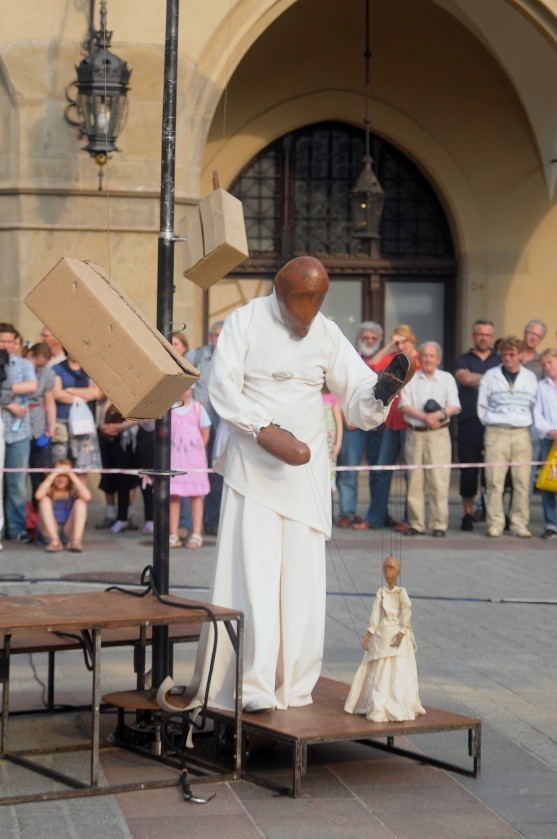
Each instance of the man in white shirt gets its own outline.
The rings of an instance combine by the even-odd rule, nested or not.
[[[526,461],[525,465],[510,466],[513,488],[511,508],[509,513],[511,534],[523,538],[531,538],[532,534],[528,528],[530,514],[529,493],[532,453],[531,427],[533,423],[533,409],[536,401],[537,389],[537,375],[520,364],[524,343],[515,336],[508,336],[501,342],[499,351],[503,363],[487,371],[481,381],[478,396],[478,417],[486,427],[485,440],[485,463],[503,463],[499,466],[486,466],[486,482],[487,502],[486,519],[488,526],[487,536],[495,538],[503,535],[505,524],[503,497],[505,478],[508,468],[506,462]]]
[[[292,259],[277,275],[273,295],[255,300],[230,315],[225,322],[213,358],[208,391],[216,411],[231,427],[227,448],[215,467],[225,475],[212,603],[242,609],[245,615],[243,675],[243,706],[248,712],[310,704],[312,691],[320,675],[324,640],[325,606],[325,543],[331,532],[331,501],[328,452],[323,418],[322,389],[324,382],[337,396],[350,424],[367,430],[381,424],[388,412],[386,405],[403,384],[399,381],[387,399],[381,389],[384,375],[376,388],[386,404],[374,396],[377,378],[335,324],[319,312],[328,288],[328,276],[322,264],[312,257]],[[213,706],[232,709],[234,700],[235,660],[229,637],[220,632],[209,700]],[[191,695],[203,696],[212,646],[212,630],[201,641]]]
[[[425,342],[419,349],[421,367],[401,394],[400,406],[408,423],[405,442],[405,459],[407,464],[422,464],[451,465],[451,440],[448,426],[450,417],[459,413],[461,408],[456,381],[450,373],[438,369],[442,355],[441,347],[435,342]],[[407,501],[410,528],[405,534],[409,536],[424,535],[426,530],[425,507],[425,494],[429,500],[429,525],[435,537],[445,537],[449,519],[449,491],[451,470],[447,468],[409,470]]]

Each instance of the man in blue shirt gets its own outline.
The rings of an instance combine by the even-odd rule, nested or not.
[[[14,353],[15,328],[9,323],[0,323],[0,349],[6,350],[9,356],[9,361],[5,368],[6,376],[1,384],[0,397],[1,415],[5,448],[5,468],[27,468],[29,464],[30,446],[30,423],[26,396],[37,391],[37,381],[35,371],[31,362]],[[6,494],[5,505],[7,529],[10,538],[23,543],[32,541],[25,528],[27,491],[27,472],[6,473]]]
[[[457,357],[455,364],[455,378],[457,382],[462,411],[457,420],[458,436],[458,458],[461,463],[482,462],[484,446],[484,427],[477,416],[477,402],[480,383],[485,372],[501,363],[499,355],[492,349],[495,337],[494,328],[492,321],[480,319],[474,323],[472,332],[473,346],[466,352]],[[473,531],[473,517],[474,499],[478,489],[479,468],[474,468],[461,469],[460,482],[460,493],[463,504],[463,517],[460,530]]]

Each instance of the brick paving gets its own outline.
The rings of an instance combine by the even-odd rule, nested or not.
[[[127,839],[268,837],[272,839],[347,837],[374,839],[487,839],[491,837],[542,839],[557,836],[557,678],[554,662],[557,593],[557,552],[554,544],[540,540],[487,539],[483,523],[471,534],[461,534],[458,498],[451,500],[451,528],[446,539],[395,537],[391,531],[360,532],[335,529],[328,550],[328,586],[325,669],[336,678],[349,682],[361,657],[358,638],[366,623],[373,594],[380,584],[382,555],[393,551],[402,557],[403,582],[412,597],[421,697],[424,704],[483,718],[482,778],[476,781],[350,743],[310,747],[308,773],[302,782],[302,798],[294,801],[243,781],[192,785],[199,795],[217,794],[206,806],[184,802],[177,787],[111,796],[0,807],[1,839]],[[0,558],[0,594],[77,591],[111,582],[131,585],[152,558],[152,542],[137,531],[114,536],[91,528],[101,511],[93,504],[84,554],[47,554],[38,547],[7,544]],[[11,745],[77,741],[87,735],[87,714],[16,717],[10,731]],[[171,585],[183,596],[206,599],[214,561],[214,537],[199,551],[171,551]],[[45,657],[19,657],[12,662],[12,708],[40,707],[46,671]],[[78,652],[57,656],[57,702],[87,702],[90,679]],[[445,760],[467,763],[466,742],[453,734],[422,735],[409,745]],[[134,679],[129,651],[103,651],[103,692],[131,687]],[[106,780],[136,778],[138,758],[118,750],[107,753],[101,762]],[[0,763],[1,791],[37,789],[37,777],[17,767]],[[276,773],[287,772],[289,755],[279,748],[259,755]],[[194,651],[184,651],[176,665],[178,679],[190,673]],[[534,498],[532,530],[538,535],[542,529],[539,499]],[[103,716],[103,735],[112,731],[112,718]],[[152,766],[143,772],[169,772]]]

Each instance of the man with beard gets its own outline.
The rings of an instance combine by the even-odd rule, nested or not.
[[[367,465],[376,465],[378,458],[382,435],[382,428],[376,428],[368,431],[348,425],[345,420],[341,450],[337,461],[339,466],[359,466],[364,455]],[[339,516],[335,524],[341,528],[349,528],[354,524],[359,524],[363,520],[356,515],[358,487],[358,471],[339,471],[337,475],[337,484],[339,500]],[[383,336],[383,329],[377,322],[365,321],[359,325],[356,338],[356,348],[360,356],[371,369],[375,369],[374,362],[379,350]],[[374,489],[377,479],[377,473],[369,472],[370,499],[373,498]]]

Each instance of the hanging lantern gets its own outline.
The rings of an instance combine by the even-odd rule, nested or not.
[[[375,238],[379,238],[379,229],[385,198],[385,194],[372,168],[373,161],[370,154],[366,154],[363,159],[364,166],[351,193],[353,235],[357,236]]]
[[[70,119],[67,112],[68,121],[79,126],[81,135],[87,137],[88,143],[83,149],[93,157],[100,166],[105,164],[110,153],[119,150],[115,143],[125,123],[128,101],[127,97],[128,85],[131,72],[128,68],[127,63],[109,51],[112,33],[106,30],[106,0],[101,3],[101,28],[96,31],[90,30],[89,53],[77,67],[77,79],[74,83],[77,88],[77,96],[75,100],[69,98],[70,104],[69,108],[76,107],[78,120]]]
[[[371,55],[370,46],[370,15],[369,0],[365,0],[365,8],[366,20],[365,24],[366,36],[364,57],[365,61],[365,153],[363,159],[363,168],[359,175],[355,185],[351,192],[352,228],[353,235],[359,237],[378,238],[381,218],[385,199],[385,194],[373,170],[373,161],[370,151],[370,62]]]

